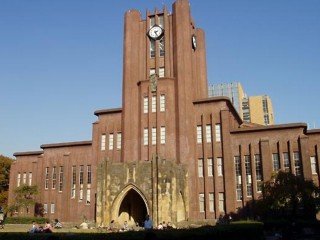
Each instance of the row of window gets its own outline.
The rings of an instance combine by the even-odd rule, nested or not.
[[[213,166],[214,166],[212,158],[208,158],[207,161],[207,171],[208,177],[210,177],[214,176],[214,170]],[[216,158],[217,162],[217,170],[218,176],[223,176],[223,159],[220,157],[218,157]],[[198,159],[198,177],[204,177],[204,162],[202,158],[200,159]]]
[[[206,141],[207,143],[211,143],[212,141],[212,128],[211,124],[207,124],[205,127],[206,134],[205,135]],[[221,142],[221,124],[215,124],[215,138],[216,142]],[[197,143],[200,144],[203,142],[202,126],[200,125],[198,125],[197,128]]]
[[[56,189],[57,183],[58,180],[58,192],[62,192],[63,188],[64,169],[64,168],[65,167],[61,166],[57,169],[57,168],[55,165],[52,169],[51,173],[50,172],[50,168],[48,167],[45,168],[45,189],[49,189],[49,184],[50,174],[51,174],[51,189]],[[58,175],[58,179],[57,178],[57,173]]]
[[[120,132],[119,131],[116,135],[116,147],[118,150],[121,149],[122,139],[122,133]],[[108,148],[109,150],[113,150],[114,148],[114,133],[109,133],[109,137],[108,140],[109,140],[108,144]],[[106,150],[106,134],[102,134],[101,137],[101,144],[100,148],[102,151]]]
[[[28,175],[28,180],[27,177],[27,172],[24,172],[22,176],[23,176],[22,179],[22,184],[24,185],[28,184],[30,187],[32,184],[32,172],[29,172]],[[21,173],[18,173],[17,178],[17,186],[18,188],[21,184]]]
[[[225,212],[225,200],[224,193],[219,193],[218,195],[219,205],[218,203],[219,208],[219,212]],[[200,193],[199,196],[199,210],[200,212],[204,212],[206,211],[205,202],[205,195],[204,193]],[[208,194],[209,204],[209,212],[215,212],[214,195],[214,193],[212,192]]]
[[[294,172],[297,176],[301,176],[302,174],[302,165],[300,156],[300,152],[293,152],[293,158],[294,168]],[[279,153],[273,153],[272,155],[273,171],[278,172],[280,169],[280,158]],[[288,152],[283,152],[282,154],[283,158],[284,170],[288,172],[290,172],[291,167],[290,160],[290,156]]]
[[[160,129],[160,144],[165,144],[166,142],[166,131],[165,126],[161,126]],[[157,143],[157,131],[156,127],[152,127],[151,130],[151,143],[152,145],[156,145]],[[146,147],[149,143],[149,130],[148,128],[144,128],[143,137],[144,144]]]
[[[163,78],[165,74],[165,68],[163,67],[159,67],[158,72],[158,76],[159,78]],[[149,76],[150,76],[156,73],[156,69],[155,68],[151,68],[149,71]]]
[[[49,214],[54,214],[55,212],[55,204],[53,203],[49,204],[45,203],[43,205],[44,214],[51,213]],[[47,208],[50,207],[50,209]]]
[[[86,194],[86,204],[90,204],[91,202],[91,188],[92,178],[91,165],[87,165],[87,174]],[[79,201],[83,201],[84,195],[84,165],[80,165],[79,168],[78,178],[79,184]],[[71,197],[72,199],[76,198],[77,174],[77,166],[72,166],[72,171],[71,190]]]
[[[151,112],[154,113],[157,111],[157,96],[155,95],[154,94],[151,98]],[[148,113],[149,111],[149,98],[148,96],[144,96],[143,101],[143,111],[144,113]],[[159,106],[160,108],[160,112],[165,112],[165,105],[166,101],[165,96],[166,95],[162,94],[160,96],[160,102]]]

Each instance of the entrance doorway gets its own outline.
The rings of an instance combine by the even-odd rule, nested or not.
[[[131,224],[139,223],[140,226],[142,226],[144,219],[145,221],[145,217],[147,214],[147,208],[145,203],[140,194],[135,191],[134,189],[130,189],[127,193],[120,205],[118,219],[122,222],[127,221]]]

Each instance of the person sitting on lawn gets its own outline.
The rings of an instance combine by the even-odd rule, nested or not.
[[[48,222],[50,221],[46,221],[46,223],[43,229],[43,232],[46,233],[52,233],[52,227],[50,223]]]
[[[39,232],[39,228],[35,221],[33,221],[32,224],[32,226],[30,230],[29,229],[29,233],[38,233]]]
[[[54,228],[58,229],[62,228],[62,225],[58,219],[55,219],[54,226]]]

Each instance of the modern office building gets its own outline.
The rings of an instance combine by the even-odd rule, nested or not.
[[[244,91],[241,83],[237,82],[233,82],[231,83],[226,83],[210,84],[208,88],[208,93],[209,97],[215,97],[224,96],[228,97],[244,122],[265,125],[270,125],[274,124],[274,117],[271,99],[268,95],[250,96],[248,97]]]
[[[149,214],[156,225],[161,221],[176,223],[198,221],[211,221],[224,213],[236,212],[245,206],[248,201],[259,198],[263,181],[269,180],[274,172],[284,169],[307,179],[312,179],[319,185],[320,129],[307,130],[307,125],[302,123],[262,126],[244,124],[228,97],[208,97],[205,39],[203,30],[197,28],[190,14],[190,6],[188,0],[177,0],[173,5],[171,14],[165,8],[160,11],[147,12],[145,19],[137,10],[126,11],[124,19],[123,100],[121,108],[105,109],[95,111],[98,120],[93,123],[92,140],[66,143],[43,144],[40,151],[20,152],[15,153],[16,160],[11,168],[10,179],[9,203],[13,204],[15,199],[14,190],[23,184],[37,185],[40,193],[35,200],[44,206],[46,218],[72,222],[81,221],[84,217],[100,225],[107,224],[112,220],[121,223],[126,220],[131,224],[143,221],[145,214]],[[21,210],[16,214],[33,215],[34,211]]]

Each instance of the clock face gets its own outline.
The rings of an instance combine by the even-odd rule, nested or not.
[[[196,49],[197,45],[196,36],[194,35],[192,35],[192,46],[194,50]]]
[[[163,34],[163,30],[160,26],[156,25],[155,25],[149,30],[148,35],[149,37],[155,40],[160,39]]]

